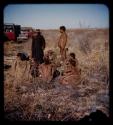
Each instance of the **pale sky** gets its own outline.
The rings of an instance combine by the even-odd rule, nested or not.
[[[80,26],[80,22],[82,28],[86,28],[89,26],[92,28],[109,28],[109,11],[107,7],[103,4],[11,4],[7,6],[6,6],[4,10],[4,23],[13,23],[18,24],[22,26],[29,26],[34,28],[47,29],[56,29],[60,28],[58,27],[65,24],[66,28],[79,28]]]

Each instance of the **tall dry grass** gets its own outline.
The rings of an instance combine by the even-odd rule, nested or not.
[[[102,30],[102,29],[91,30],[87,29],[82,30],[79,29],[75,30],[67,30],[68,38],[68,42],[67,46],[70,52],[75,52],[77,58],[79,62],[79,66],[81,69],[81,79],[78,85],[72,85],[74,86],[68,85],[64,86],[59,84],[57,79],[52,82],[53,83],[47,84],[42,82],[38,78],[35,83],[34,83],[32,78],[28,79],[23,75],[23,79],[20,84],[16,84],[18,80],[14,77],[15,73],[10,69],[4,72],[5,81],[4,82],[4,104],[5,118],[11,120],[23,120],[27,121],[31,120],[35,121],[46,120],[55,121],[53,120],[59,121],[78,120],[89,114],[97,109],[99,109],[104,112],[109,117],[109,46],[108,48],[109,42],[109,33],[107,29]],[[59,50],[57,46],[57,41],[59,36],[59,32],[55,30],[49,31],[44,30],[43,34],[46,40],[46,47],[45,52],[50,49],[54,50],[57,54],[57,61],[59,61]],[[12,52],[12,59],[17,51],[25,51],[29,53],[31,52],[30,48],[31,44],[31,39],[27,42],[19,45],[17,44],[11,44],[9,51],[8,50],[9,46],[5,47],[4,51],[8,53]],[[7,55],[5,55],[4,59],[7,60]],[[14,62],[11,60],[11,65]],[[105,45],[106,40],[108,43]],[[16,47],[15,51],[12,51]]]

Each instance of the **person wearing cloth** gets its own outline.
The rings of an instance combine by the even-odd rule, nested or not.
[[[39,64],[41,64],[45,61],[43,59],[44,55],[45,43],[45,39],[41,33],[39,28],[36,32],[36,36],[35,34],[32,38],[32,49],[31,47],[32,51],[32,58]]]

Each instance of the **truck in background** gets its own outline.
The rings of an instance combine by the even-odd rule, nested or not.
[[[4,26],[4,35],[9,39],[7,40],[17,41],[17,38],[21,32],[21,26],[20,25],[16,25],[12,23],[5,23]]]

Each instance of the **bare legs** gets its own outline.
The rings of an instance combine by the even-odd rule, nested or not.
[[[63,62],[66,58],[66,49],[64,48],[65,49],[60,48],[61,59]]]

